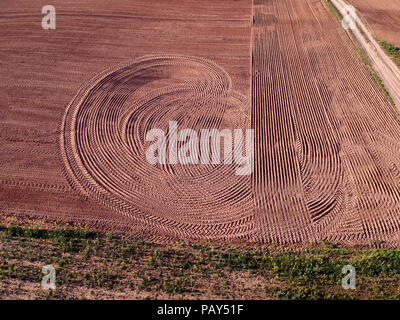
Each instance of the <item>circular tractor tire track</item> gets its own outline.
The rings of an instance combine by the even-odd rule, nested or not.
[[[240,94],[233,92],[230,77],[219,67],[207,60],[192,57],[174,56],[148,56],[120,66],[104,71],[82,88],[67,109],[61,129],[61,151],[66,173],[74,188],[142,224],[156,234],[180,238],[209,239],[252,238],[253,223],[251,186],[249,176],[235,176],[235,165],[213,164],[190,165],[170,164],[150,165],[145,158],[146,145],[145,136],[148,129],[157,128],[167,131],[169,121],[177,121],[179,129],[221,128],[222,123],[230,123],[230,129],[235,129],[238,122],[244,130],[247,126],[245,114],[236,119],[224,118],[224,114],[231,108],[242,110],[247,101]]]
[[[227,73],[210,61],[188,56],[148,56],[104,71],[84,86],[70,104],[63,120],[61,135],[61,151],[67,178],[73,188],[126,216],[139,231],[153,238],[255,241],[265,243],[308,243],[323,240],[338,242],[369,243],[373,240],[381,240],[392,246],[400,242],[400,164],[398,155],[400,131],[398,116],[388,103],[368,71],[360,60],[349,38],[334,19],[323,1],[271,0],[256,0],[253,5],[251,98],[251,108],[245,98],[232,90],[232,82]],[[254,171],[251,176],[235,176],[235,165],[211,164],[188,165],[170,164],[149,165],[145,159],[146,133],[156,127],[168,133],[168,121],[177,121],[179,129],[215,129],[254,128],[255,148]]]

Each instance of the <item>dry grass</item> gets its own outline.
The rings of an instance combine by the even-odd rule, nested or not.
[[[314,247],[296,251],[281,247],[247,248],[213,247],[208,245],[178,242],[169,247],[141,241],[124,234],[101,233],[86,229],[52,225],[30,226],[4,221],[0,228],[1,247],[0,254],[0,299],[244,299],[398,299],[400,295],[400,250],[370,250],[342,248],[332,243],[319,243]],[[41,288],[41,267],[49,263],[55,267],[57,290],[47,292]],[[346,264],[355,265],[357,272],[357,290],[344,290],[340,285],[342,276],[341,269]]]

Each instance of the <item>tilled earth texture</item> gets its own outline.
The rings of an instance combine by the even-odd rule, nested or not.
[[[3,0],[0,16],[0,105],[0,168],[0,208],[3,215],[33,216],[54,220],[72,221],[101,228],[123,231],[160,241],[179,239],[269,243],[307,243],[323,240],[338,242],[368,244],[374,241],[383,241],[389,246],[399,245],[400,211],[400,119],[359,57],[350,39],[322,0],[186,1],[78,1],[55,0],[57,30],[43,30],[41,26],[43,1],[27,1]],[[169,121],[176,121],[180,128],[203,129],[254,129],[254,169],[251,175],[237,175],[233,164],[151,164],[146,161],[146,132],[153,128],[167,130]]]

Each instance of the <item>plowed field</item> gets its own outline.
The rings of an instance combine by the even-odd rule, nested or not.
[[[337,242],[369,244],[373,241],[384,241],[389,247],[400,243],[400,119],[359,57],[351,41],[322,0],[256,0],[252,1],[186,1],[178,2],[119,1],[112,7],[101,1],[57,1],[57,30],[41,30],[40,1],[23,2],[6,1],[5,10],[0,15],[0,38],[4,44],[0,49],[1,109],[0,208],[4,215],[25,215],[82,222],[105,229],[125,230],[141,236],[159,240],[180,239],[286,243],[308,243],[324,239]],[[235,165],[217,164],[190,165],[172,164],[152,165],[145,160],[146,132],[153,128],[167,129],[169,121],[178,121],[180,128],[205,129],[255,129],[254,172],[247,176],[235,175]]]
[[[349,0],[348,2],[357,9],[377,37],[381,40],[386,41],[400,47],[400,0],[383,0],[379,1],[371,0]]]

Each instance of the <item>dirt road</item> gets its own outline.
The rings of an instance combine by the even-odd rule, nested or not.
[[[371,62],[373,67],[382,81],[386,89],[393,100],[399,111],[400,109],[400,70],[392,60],[388,57],[375,40],[371,33],[360,19],[357,19],[357,26],[354,30],[350,29],[358,42],[367,54]],[[342,0],[331,0],[338,10],[343,10],[341,9],[348,4]]]

